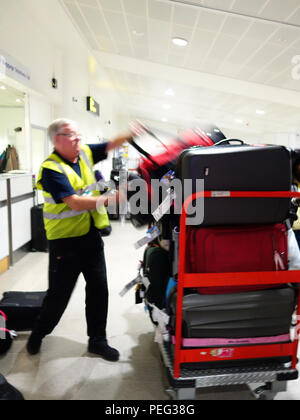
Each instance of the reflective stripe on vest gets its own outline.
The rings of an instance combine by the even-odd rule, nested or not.
[[[50,220],[59,220],[66,219],[68,218],[77,216],[88,212],[86,211],[76,211],[70,210],[72,211],[65,211],[61,213],[57,214],[50,213],[44,212],[43,213],[44,218]]]
[[[75,191],[76,194],[80,196],[83,196],[87,191],[91,191],[91,192],[96,190],[99,191],[100,189],[97,182],[93,184],[89,185],[87,188]],[[45,204],[46,203],[53,204],[57,204],[55,200],[53,198],[49,197],[44,197]],[[58,165],[60,165],[59,163]]]

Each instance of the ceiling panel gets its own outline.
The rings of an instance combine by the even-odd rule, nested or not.
[[[90,29],[94,35],[103,36],[108,35],[108,33],[105,21],[101,12],[100,9],[96,8],[92,8],[87,6],[81,6],[80,9],[84,18],[85,18],[88,25]]]
[[[166,22],[170,22],[172,11],[172,5],[162,2],[155,0],[151,0],[153,1],[148,2],[148,8],[149,18],[152,19],[161,20]]]
[[[275,33],[278,29],[278,25],[275,23],[266,22],[258,21],[253,21],[253,22],[249,29],[245,35],[245,37],[252,40],[256,40],[258,42],[264,42]]]
[[[65,4],[67,8],[72,16],[76,24],[80,30],[84,35],[91,32],[90,31],[88,24],[84,18],[82,14],[74,1],[73,2],[67,1],[65,1]]]
[[[117,42],[121,42],[124,44],[128,44],[130,43],[128,27],[123,13],[105,10],[104,12],[104,16],[109,25],[110,32],[111,32],[113,37]]]
[[[147,0],[127,0],[123,2],[123,5],[126,13],[135,15],[136,16],[146,18],[147,14]],[[117,9],[120,10],[120,9],[121,8]]]
[[[91,7],[98,8],[98,1],[96,0],[77,0],[80,5],[86,5]]]
[[[263,10],[259,15],[259,16],[264,18],[271,19],[279,21],[284,21],[294,13],[295,11],[299,6],[299,1],[297,0],[270,0],[266,5],[266,6]]]
[[[198,23],[198,28],[201,28],[202,30],[206,30],[210,31],[215,32],[219,31],[222,25],[225,21],[226,20],[226,16],[222,14],[216,12],[210,11],[201,10],[200,13]]]
[[[268,2],[268,0],[250,0],[252,1],[246,0],[236,0],[232,8],[232,11],[236,11],[235,12],[253,16],[257,16],[259,13],[264,7]]]
[[[231,35],[242,37],[245,33],[250,27],[251,23],[252,23],[250,19],[238,17],[238,16],[229,15],[226,20],[223,26],[222,27],[222,33],[225,33]]]
[[[294,12],[295,13],[291,15],[287,21],[288,22],[292,24],[299,25],[300,25],[300,5],[299,8]]]
[[[183,25],[184,25],[190,28],[193,28],[196,23],[198,17],[200,12],[192,8],[188,8],[184,6],[180,5],[175,5],[173,11],[173,20],[174,24]]]
[[[233,3],[233,0],[198,0],[197,2],[198,4],[213,8],[225,10],[230,10]],[[192,3],[195,3],[195,0],[192,0]]]
[[[244,96],[215,91],[213,84],[206,89],[198,87],[194,89],[190,87],[188,70],[226,77],[226,83],[230,87],[233,81],[243,82],[252,81],[256,86],[280,88],[282,93],[300,92],[300,82],[291,78],[292,56],[300,54],[300,28],[295,26],[300,24],[300,4],[298,0],[187,0],[193,7],[186,5],[184,0],[179,3],[171,0],[60,0],[69,16],[75,24],[77,29],[96,53],[101,51],[110,54],[117,54],[119,58],[115,69],[107,69],[113,80],[115,86],[123,95],[124,103],[128,103],[132,112],[151,113],[152,118],[161,118],[161,110],[171,119],[180,119],[201,117],[209,115],[235,126],[236,115],[250,123],[252,127],[262,128],[267,124],[279,126],[285,122],[277,119],[280,111],[288,123],[296,124],[296,108],[288,109],[278,94],[278,103],[273,105],[268,102],[268,111],[263,118],[257,116],[255,107],[266,107],[266,103]],[[145,77],[134,72],[121,72],[122,61],[129,57],[142,60],[140,64],[152,63],[168,66],[168,76],[158,79],[156,75]],[[185,48],[175,46],[171,41],[174,36],[184,38],[190,43]],[[174,82],[173,71],[180,69],[182,83]],[[175,97],[167,97],[164,93],[168,87],[176,91]],[[169,104],[170,108],[164,110],[163,105]],[[107,67],[104,59],[100,64]]]
[[[102,8],[105,10],[110,10],[120,12],[122,9],[122,4],[121,0],[97,0]]]

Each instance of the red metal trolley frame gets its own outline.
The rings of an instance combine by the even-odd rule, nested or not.
[[[181,363],[199,362],[207,362],[225,360],[232,360],[253,359],[288,356],[292,357],[292,369],[295,369],[298,361],[297,354],[299,337],[297,333],[293,342],[278,344],[268,344],[244,346],[233,346],[221,348],[217,347],[202,348],[185,350],[181,348],[182,338],[182,314],[184,290],[186,288],[223,286],[256,285],[261,285],[291,283],[300,283],[300,271],[245,272],[225,273],[185,273],[186,244],[186,223],[187,215],[186,210],[193,201],[199,198],[216,198],[220,197],[236,198],[234,197],[285,198],[300,197],[300,193],[283,191],[229,191],[220,193],[212,191],[205,191],[192,194],[186,199],[183,205],[180,222],[179,261],[176,328],[176,337],[174,361],[174,378],[180,378],[180,367]],[[297,323],[295,328],[300,328],[300,294],[299,292],[298,300]]]

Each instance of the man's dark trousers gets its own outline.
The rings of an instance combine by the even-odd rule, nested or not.
[[[49,289],[45,298],[41,312],[34,329],[33,333],[42,337],[46,336],[52,332],[60,320],[67,306],[79,276],[82,272],[86,282],[86,309],[87,333],[90,338],[106,338],[106,330],[108,307],[108,293],[106,267],[104,252],[104,244],[100,234],[94,227],[88,234],[80,238],[71,238],[53,241],[49,241]]]

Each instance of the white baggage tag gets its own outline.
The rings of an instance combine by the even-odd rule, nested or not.
[[[153,309],[152,315],[154,321],[158,322],[159,325],[164,328],[167,324],[168,325],[170,317],[164,312],[156,307],[155,305],[150,305]]]
[[[158,326],[155,330],[155,333],[154,342],[159,344],[163,344],[163,335],[159,327]]]
[[[135,279],[128,283],[119,294],[122,297],[137,284],[142,282],[142,278],[141,275],[138,275]]]
[[[153,227],[147,232],[146,236],[141,239],[134,245],[136,250],[142,247],[155,239],[160,235],[160,231],[158,227],[156,226],[154,227]]]
[[[146,277],[142,277],[142,282],[146,289],[148,289],[149,285],[150,287],[150,282],[148,278]]]
[[[166,192],[168,192],[167,196],[159,206],[152,214],[154,218],[157,222],[169,211],[172,205],[172,204],[176,197],[175,191],[172,191],[172,193],[170,189]]]

